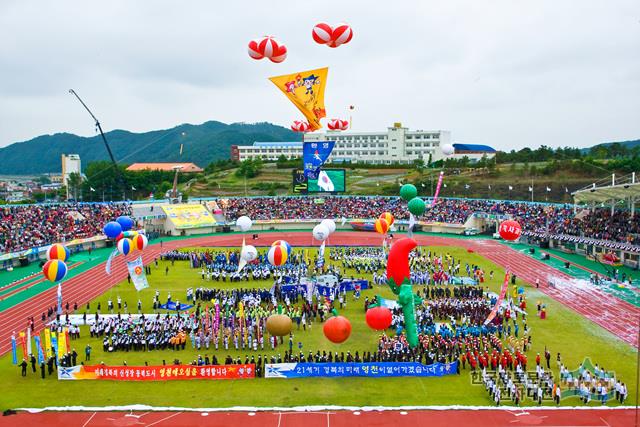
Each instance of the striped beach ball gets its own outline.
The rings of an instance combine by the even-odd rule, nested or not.
[[[268,259],[269,263],[275,266],[281,266],[285,264],[288,258],[288,254],[285,246],[272,246],[269,250],[268,255]]]
[[[47,251],[47,259],[50,260],[56,259],[62,261],[66,261],[70,256],[70,252],[68,248],[61,244],[57,243],[51,245]]]
[[[281,246],[285,248],[287,252],[287,255],[290,256],[292,251],[292,249],[291,245],[287,242],[283,240],[277,240],[273,242],[271,246],[273,247],[277,246]]]
[[[122,239],[118,241],[117,246],[119,252],[124,255],[128,255],[130,253],[134,250],[135,250],[133,243],[130,239],[126,238],[122,238]]]
[[[43,267],[43,275],[49,280],[53,282],[57,282],[64,279],[68,271],[67,266],[63,261],[57,259],[53,259],[46,262]]]
[[[378,217],[381,219],[383,219],[388,223],[389,227],[392,226],[395,220],[393,214],[392,214],[389,212],[384,212]]]
[[[385,219],[379,218],[375,221],[375,231],[381,234],[386,234],[389,228],[389,224],[388,223]]]

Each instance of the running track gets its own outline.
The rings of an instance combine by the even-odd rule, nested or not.
[[[507,267],[520,278],[532,285],[539,278],[542,285],[540,289],[548,295],[598,324],[631,345],[638,347],[638,322],[640,318],[640,308],[615,298],[593,287],[573,287],[568,285],[550,289],[546,284],[548,278],[552,276],[570,281],[571,277],[528,256],[492,240],[469,240],[435,236],[416,236],[420,245],[451,246],[466,247],[503,267]],[[64,282],[63,287],[64,304],[68,301],[72,306],[75,301],[80,306],[97,297],[128,276],[123,259],[120,255],[113,262],[111,275],[106,274],[103,263]],[[10,349],[11,334],[25,328],[29,317],[34,315],[36,332],[44,328],[40,318],[41,314],[56,303],[56,286],[0,313],[0,355],[7,353]],[[201,237],[165,242],[162,248],[157,244],[150,245],[143,253],[143,260],[145,264],[152,262],[161,252],[187,246],[240,246],[242,237],[238,233],[225,235]],[[381,236],[372,232],[338,232],[328,240],[328,245],[341,245],[376,246],[381,245]],[[267,246],[276,239],[284,239],[296,246],[312,245],[311,232],[283,232],[262,234],[259,240],[251,242],[257,246]]]
[[[417,410],[413,411],[395,410],[379,411],[373,410],[294,412],[296,411],[270,412],[89,412],[46,412],[34,413],[21,412],[16,415],[0,417],[0,426],[37,425],[52,427],[98,427],[149,426],[165,427],[180,426],[203,426],[286,427],[302,426],[309,427],[371,427],[391,425],[402,426],[422,426],[439,427],[462,426],[487,427],[517,426],[561,427],[575,426],[588,427],[604,427],[633,426],[635,421],[635,409],[581,409],[541,410],[489,409],[485,410]]]

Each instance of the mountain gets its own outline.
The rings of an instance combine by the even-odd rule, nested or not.
[[[300,140],[300,136],[289,129],[268,123],[237,123],[227,124],[215,121],[209,121],[199,125],[183,124],[170,129],[136,133],[123,130],[114,130],[106,133],[105,136],[118,163],[130,164],[136,162],[170,162],[174,161],[193,162],[202,167],[207,166],[211,161],[229,158],[231,145],[247,145],[257,141],[289,141]],[[0,162],[3,174],[61,173],[61,154],[79,154],[84,168],[88,163],[98,160],[109,160],[108,154],[99,134],[92,137],[82,137],[67,133],[39,136],[27,141],[15,143],[0,149]],[[183,155],[179,156],[180,144],[184,144]]]
[[[625,147],[630,150],[638,146],[640,146],[640,139],[635,139],[637,140],[618,141],[614,142],[609,142],[597,144],[591,147],[585,148],[581,150],[584,153],[590,152],[591,150],[596,148],[599,147],[608,147],[614,144],[618,144]]]

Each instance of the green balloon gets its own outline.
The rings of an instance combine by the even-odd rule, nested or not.
[[[409,201],[408,205],[408,209],[413,215],[417,217],[421,215],[425,212],[426,208],[426,206],[425,202],[421,198],[415,197]]]
[[[417,188],[412,184],[405,184],[401,187],[400,191],[400,195],[405,201],[409,201],[413,199],[417,196]]]

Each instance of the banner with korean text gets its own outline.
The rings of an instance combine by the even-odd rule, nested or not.
[[[415,362],[368,362],[366,363],[290,363],[266,364],[265,378],[290,378],[313,377],[368,377],[372,378],[381,377],[397,377],[410,376],[427,377],[434,376],[438,377],[457,373],[457,362],[447,363],[437,363],[429,365],[425,365]]]
[[[255,364],[238,364],[236,365],[210,365],[204,366],[182,365],[150,366],[126,366],[82,365],[70,367],[58,367],[58,380],[109,380],[132,381],[156,381],[202,379],[246,379],[255,377]]]

